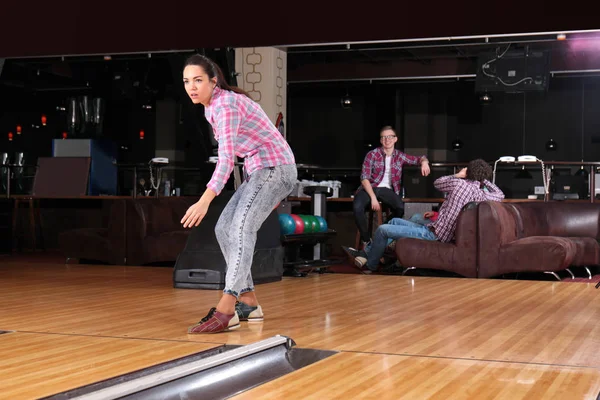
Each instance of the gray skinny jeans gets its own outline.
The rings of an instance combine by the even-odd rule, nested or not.
[[[297,170],[296,165],[282,165],[274,167],[269,167],[255,171],[241,184],[223,210],[215,227],[215,233],[227,266],[224,293],[238,297],[240,294],[255,290],[251,274],[251,269],[258,230],[266,219],[277,205],[290,194],[297,181]]]

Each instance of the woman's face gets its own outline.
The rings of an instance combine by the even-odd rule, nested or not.
[[[209,105],[214,88],[216,85],[216,78],[210,79],[202,67],[194,65],[189,65],[184,68],[183,75],[183,81],[186,92],[194,104],[198,104],[200,103],[206,106]]]

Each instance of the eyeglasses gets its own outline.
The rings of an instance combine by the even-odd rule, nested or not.
[[[380,138],[384,140],[391,140],[397,136],[395,135],[387,135],[385,136],[381,136]]]

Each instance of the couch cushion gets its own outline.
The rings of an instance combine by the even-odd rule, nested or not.
[[[482,271],[484,266],[480,266],[480,271],[487,276],[479,277],[488,277],[502,274],[515,272],[558,271],[564,270],[570,266],[577,253],[577,247],[574,242],[566,238],[547,236],[533,236],[516,240],[508,244],[501,246],[498,256],[497,271]]]
[[[600,205],[596,204],[586,203],[546,202],[541,203],[535,202],[521,202],[513,204],[522,225],[519,237],[536,236],[588,237],[595,238],[600,238]]]

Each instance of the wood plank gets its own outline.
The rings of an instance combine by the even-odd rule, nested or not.
[[[421,366],[424,360],[439,361],[415,370],[424,384],[414,383],[422,394],[428,394],[435,382],[427,377],[439,373],[446,386],[468,397],[470,387],[503,395],[522,392],[535,379],[536,392],[529,392],[533,399],[545,388],[555,394],[562,390],[572,394],[586,386],[595,387],[594,378],[589,371],[600,369],[600,329],[596,322],[600,313],[599,292],[592,283],[579,283],[364,275],[312,274],[305,278],[286,278],[282,281],[257,286],[258,297],[266,314],[264,323],[246,324],[234,332],[212,335],[187,335],[187,327],[196,322],[218,301],[222,291],[172,288],[172,268],[77,265],[6,262],[0,264],[0,329],[18,332],[0,336],[0,360],[13,359],[10,372],[0,371],[0,389],[18,380],[20,386],[10,390],[24,390],[62,379],[62,375],[74,374],[74,386],[80,386],[77,373],[92,368],[92,382],[105,375],[115,376],[127,369],[138,369],[172,357],[219,344],[248,344],[277,335],[284,335],[293,339],[299,347],[341,351],[367,355],[398,356],[384,361],[355,359],[339,370],[340,379],[353,374],[358,383],[364,374],[373,374],[380,380],[374,393],[381,398],[385,390],[398,395],[398,379],[407,379],[414,362]],[[5,340],[27,334],[39,338],[39,342],[4,345]],[[390,365],[389,369],[362,370],[361,363]],[[159,349],[164,352],[148,358],[143,355]],[[318,369],[311,379],[320,381]],[[461,386],[459,378],[472,382]],[[469,381],[473,375],[480,381]],[[128,350],[132,343],[141,343]]]
[[[263,324],[244,324],[237,331],[216,335],[187,335],[187,327],[198,321],[219,299],[221,292],[216,290],[173,289],[171,268],[152,268],[78,265],[72,266],[31,264],[8,267],[0,266],[0,330],[196,341],[235,344],[247,344],[280,334],[293,338],[299,346],[322,349],[414,355],[600,367],[600,326],[596,323],[600,308],[598,293],[593,284],[554,282],[329,274],[313,274],[306,278],[286,278],[281,282],[257,286],[258,297],[266,314]]]
[[[3,399],[30,399],[48,396],[107,379],[213,348],[216,344],[200,343],[98,337],[25,333],[9,333],[0,335],[0,359],[2,363],[0,370],[0,392]]]
[[[600,389],[600,370],[589,368],[498,362],[489,362],[455,359],[446,359],[376,354],[340,353],[231,398],[236,400],[251,399],[357,399],[365,398],[378,399],[505,399],[509,400],[554,399],[595,399]]]

